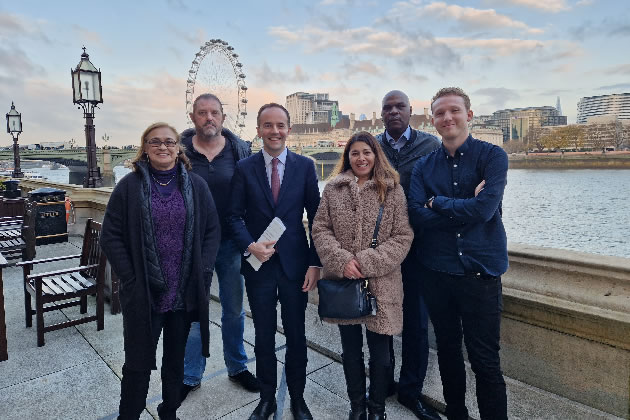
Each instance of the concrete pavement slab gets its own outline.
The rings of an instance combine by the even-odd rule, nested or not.
[[[118,410],[118,399],[111,397],[119,394],[120,382],[103,361],[99,359],[85,363],[81,363],[37,378],[4,388],[0,391],[0,405],[3,409],[0,416],[5,420],[22,419],[48,419],[81,420],[97,418]]]

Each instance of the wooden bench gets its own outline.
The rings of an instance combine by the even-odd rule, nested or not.
[[[29,260],[35,258],[35,215],[31,203],[24,199],[8,199],[2,198],[0,201],[0,251],[7,260]]]
[[[3,286],[2,271],[8,264],[6,260],[0,252],[0,362],[8,360],[7,334],[6,330],[5,311],[4,303]]]
[[[104,326],[104,279],[107,260],[99,245],[101,224],[89,219],[87,221],[81,254],[27,261],[16,264],[23,267],[26,327],[32,327],[32,315],[36,315],[37,335],[38,346],[44,346],[44,333],[88,322],[97,321],[97,330],[102,330]],[[96,314],[48,326],[44,326],[44,312],[80,305],[80,314],[87,314],[87,295],[96,295]],[[34,265],[66,260],[80,258],[79,266],[35,274],[31,274]],[[31,297],[35,298],[35,309],[32,309]]]

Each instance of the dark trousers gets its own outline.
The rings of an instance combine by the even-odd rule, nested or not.
[[[353,325],[339,325],[343,354],[343,358],[351,360],[363,359],[363,336],[361,323]],[[370,363],[374,363],[383,366],[388,366],[390,363],[389,338],[392,336],[375,333],[366,329],[366,338],[368,346],[370,359]],[[386,381],[386,378],[381,379]]]
[[[190,326],[190,319],[185,310],[160,314],[153,312],[152,317],[153,350],[155,353],[162,330],[164,331],[163,346],[163,354],[161,372],[163,401],[160,405],[158,412],[160,419],[167,420],[176,420],[176,411],[180,405],[180,390],[183,379],[184,357],[185,346]],[[139,418],[146,405],[151,370],[141,371],[132,370],[123,365],[123,376],[121,386],[121,397],[119,409],[119,420],[135,420]]]
[[[462,335],[468,354],[468,358],[475,376],[477,400],[481,419],[507,419],[507,403],[505,383],[500,366],[500,324],[502,305],[502,289],[500,277],[468,276],[458,276],[421,268],[423,291],[435,332],[437,344],[438,359],[448,419],[468,419],[468,412],[465,405],[466,375],[462,347]]]
[[[404,296],[403,303],[402,359],[398,389],[398,395],[404,398],[416,399],[420,397],[427,369],[429,352],[428,333],[428,323],[429,315],[422,294],[421,285],[422,279],[418,271],[418,265],[414,253],[410,252],[401,265]]]
[[[301,290],[304,279],[288,279],[284,273],[277,256],[273,256],[269,261],[265,262],[255,276],[245,276],[245,284],[255,329],[255,341],[256,371],[261,387],[261,400],[271,400],[275,398],[275,394],[277,382],[277,367],[275,351],[275,335],[277,327],[277,302],[281,303],[281,316],[286,342],[285,365],[287,385],[291,398],[302,398],[306,381],[307,355],[305,333],[305,311],[307,303],[307,294]]]

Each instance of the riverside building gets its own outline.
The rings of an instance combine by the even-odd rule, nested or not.
[[[311,124],[328,123],[332,128],[340,121],[341,115],[341,111],[339,111],[339,105],[337,100],[331,100],[328,93],[316,93],[312,94],[303,92],[296,92],[286,97],[286,107],[289,113],[292,125],[299,124]]]
[[[614,94],[586,97],[581,98],[578,102],[577,109],[578,107],[577,123],[587,123],[590,117],[609,115],[616,115],[619,120],[630,120],[630,93],[622,93],[618,94]]]
[[[503,141],[516,140],[522,140],[526,138],[529,131],[543,127],[565,125],[567,124],[567,117],[560,114],[557,108],[552,106],[542,106],[499,110],[494,112],[491,119],[487,122],[500,128],[503,133]]]

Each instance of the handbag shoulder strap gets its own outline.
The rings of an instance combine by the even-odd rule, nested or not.
[[[381,221],[384,208],[384,204],[383,202],[380,206],[379,211],[371,243],[371,248],[375,248],[378,246],[378,242],[377,237]]]

